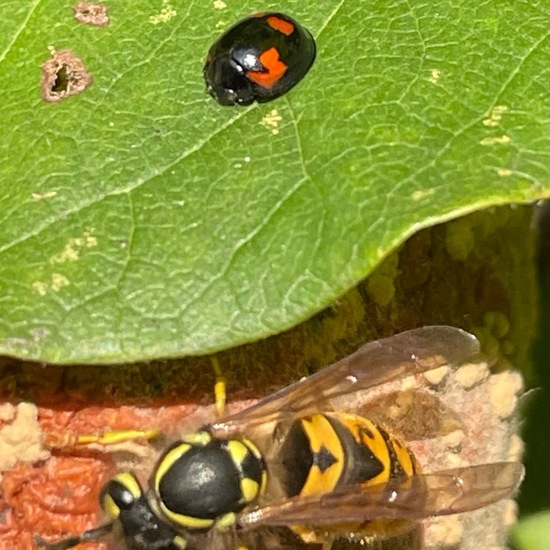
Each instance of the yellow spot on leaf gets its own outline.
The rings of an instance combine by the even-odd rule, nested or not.
[[[169,21],[177,15],[177,12],[174,7],[170,5],[170,0],[163,0],[163,6],[158,14],[149,17],[149,22],[155,25],[157,25],[161,23],[165,23]]]
[[[89,230],[83,233],[82,237],[78,237],[69,239],[62,252],[54,255],[50,258],[50,264],[56,264],[63,263],[69,261],[74,261],[78,260],[82,249],[97,247],[97,237]]]
[[[48,284],[44,282],[40,281],[36,281],[32,283],[32,287],[38,294],[42,296],[46,295],[48,287]]]
[[[50,281],[37,281],[33,282],[31,286],[35,292],[42,296],[45,296],[49,290],[53,290],[55,292],[59,292],[62,288],[70,285],[69,279],[63,275],[58,273],[53,273]]]
[[[283,120],[277,109],[274,109],[264,116],[260,122],[260,124],[269,130],[271,130],[272,134],[277,135],[279,132],[279,123]]]
[[[508,109],[508,107],[504,105],[495,105],[491,110],[487,118],[482,121],[485,126],[490,127],[495,127],[499,125],[502,119],[503,115]]]
[[[435,84],[436,83],[439,81],[441,75],[441,71],[439,69],[435,69],[435,68],[431,70],[431,75],[429,79],[429,81]]]
[[[56,292],[57,292],[62,288],[69,285],[70,283],[68,279],[63,275],[58,273],[54,273],[53,275],[52,273],[52,281],[51,288]]]
[[[417,190],[413,192],[411,196],[413,201],[419,201],[425,198],[431,196],[435,191],[434,187],[429,189]]]
[[[509,136],[505,135],[500,136],[488,137],[487,137],[480,140],[480,144],[483,145],[501,145],[510,143],[511,140]]]
[[[51,198],[57,195],[57,191],[49,191],[51,192],[41,193],[37,193],[39,192],[32,193],[32,198],[36,200],[39,200]]]
[[[497,174],[500,176],[507,177],[512,175],[512,170],[505,168],[501,168],[497,169]]]

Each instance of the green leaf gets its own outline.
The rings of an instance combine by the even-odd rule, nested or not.
[[[253,2],[241,2],[219,10],[214,2],[109,1],[110,26],[99,28],[75,22],[69,5],[52,0],[3,2],[0,26],[0,128],[0,353],[47,361],[68,362],[112,362],[210,352],[279,332],[314,314],[367,275],[387,255],[420,228],[487,206],[550,197],[548,170],[548,2],[406,1],[288,1],[262,6],[288,12],[314,33],[319,57],[303,82],[280,100],[247,108],[221,107],[205,93],[201,74],[205,53],[221,29],[258,8]],[[73,51],[94,78],[91,87],[56,104],[40,98],[41,65],[51,57],[51,49]]]
[[[550,548],[550,511],[545,511],[522,519],[512,532],[512,538],[514,546],[518,550],[538,550]]]

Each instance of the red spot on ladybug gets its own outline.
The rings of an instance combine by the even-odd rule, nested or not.
[[[279,13],[270,12],[252,15],[240,21],[229,29],[216,40],[209,50],[203,71],[208,93],[223,105],[248,105],[255,101],[266,102],[277,98],[289,91],[306,75],[315,60],[316,52],[315,41],[310,33],[289,16]]]
[[[265,88],[271,89],[280,79],[285,73],[288,67],[280,60],[278,50],[273,47],[260,55],[259,59],[261,63],[266,70],[261,72],[248,71],[247,78],[259,85]]]
[[[282,33],[287,36],[290,36],[294,31],[294,26],[291,22],[280,17],[275,16],[271,16],[267,18],[268,24],[274,29]]]

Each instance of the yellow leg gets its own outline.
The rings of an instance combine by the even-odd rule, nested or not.
[[[51,449],[66,449],[93,444],[109,446],[129,441],[142,439],[149,440],[159,436],[160,432],[157,430],[115,430],[97,434],[84,434],[80,435],[72,434],[49,434],[45,440],[45,445]]]
[[[226,380],[223,376],[220,368],[219,363],[216,357],[211,357],[211,362],[214,372],[216,376],[216,382],[214,387],[215,403],[216,414],[218,418],[222,417],[225,411],[226,400],[227,396],[226,391]]]
[[[150,430],[116,430],[97,435],[92,434],[88,434],[77,436],[75,445],[99,444],[102,445],[113,445],[131,440],[142,439],[149,440],[159,436],[159,431],[154,429]]]
[[[59,440],[53,438],[45,443],[51,448],[64,448],[94,444],[109,446],[137,439],[151,440],[160,435],[159,430],[116,430],[98,434],[85,434],[72,437],[66,436],[59,438]],[[219,363],[216,357],[211,357],[211,362],[216,378],[214,389],[216,415],[219,419],[224,416],[226,401],[226,379],[223,377]]]

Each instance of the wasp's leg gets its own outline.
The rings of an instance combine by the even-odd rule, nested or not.
[[[227,382],[225,378],[222,374],[220,366],[218,361],[216,357],[211,357],[211,362],[216,378],[214,389],[215,403],[216,414],[219,419],[224,415],[227,397],[226,390]]]
[[[150,440],[160,436],[160,431],[153,429],[148,430],[116,430],[97,435],[91,434],[78,435],[76,445],[85,445],[93,443],[101,445],[112,445],[138,439]]]
[[[109,446],[136,440],[150,440],[160,436],[160,431],[152,429],[150,430],[118,430],[110,431],[98,434],[83,434],[79,435],[65,434],[61,437],[49,436],[44,443],[51,449],[65,449],[95,444],[105,446]]]
[[[40,550],[67,550],[76,546],[83,542],[94,541],[100,539],[112,531],[113,527],[113,523],[108,523],[87,531],[80,535],[73,536],[53,543],[47,543],[39,536],[35,534],[34,539],[35,543]]]

